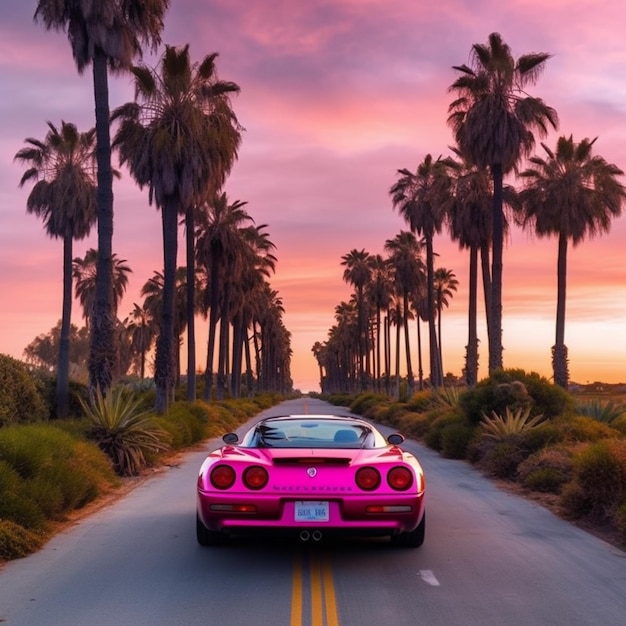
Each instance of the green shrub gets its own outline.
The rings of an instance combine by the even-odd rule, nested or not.
[[[530,409],[533,414],[543,414],[546,420],[550,420],[562,414],[568,414],[573,411],[574,401],[570,395],[560,387],[552,384],[546,379],[533,372],[527,373],[522,369],[497,370],[490,377],[479,382],[475,387],[464,392],[459,399],[459,403],[468,420],[475,425],[480,423],[483,413],[490,415],[493,410],[502,416],[507,408],[513,411]]]
[[[130,396],[122,387],[112,388],[104,398],[99,389],[93,402],[89,404],[83,402],[83,410],[91,423],[90,436],[109,457],[118,473],[125,476],[136,475],[147,465],[146,454],[158,454],[169,449],[165,433],[155,422],[151,414],[139,408],[139,401]]]
[[[412,412],[422,413],[427,411],[432,405],[432,392],[428,391],[419,391],[413,394],[413,395],[406,404],[406,409]]]
[[[521,463],[518,468],[518,477],[523,486],[534,491],[558,494],[566,483],[570,482],[573,477],[574,464],[572,458],[571,452],[563,448],[553,448],[543,449],[533,454]]]
[[[34,381],[23,363],[7,355],[0,354],[0,427],[18,423],[42,421],[48,418],[49,414],[47,407],[42,399]]]
[[[442,451],[442,435],[445,429],[452,425],[459,424],[467,424],[463,417],[449,409],[443,412],[429,412],[430,426],[428,430],[423,436],[423,440],[426,445],[434,450],[438,451]]]
[[[582,507],[576,502],[577,509],[587,510],[588,514],[599,519],[609,518],[626,497],[626,439],[597,441],[584,447],[574,458],[574,481],[584,495],[586,501]]]
[[[0,519],[0,561],[6,561],[24,557],[38,549],[42,546],[45,540],[45,535],[41,533],[25,528],[19,524],[8,519]]]
[[[619,532],[621,536],[622,540],[626,542],[626,500],[620,504],[615,513],[613,518],[613,522],[616,528]]]
[[[465,459],[468,447],[475,435],[475,429],[467,423],[458,422],[449,424],[442,429],[440,436],[441,455],[447,458],[458,459]]]
[[[512,435],[507,438],[500,440],[493,440],[494,444],[488,447],[483,457],[476,463],[484,472],[493,477],[511,480],[515,478],[518,471],[518,466],[528,457],[528,451],[524,448],[520,436]]]
[[[0,500],[0,521],[8,520],[25,528],[41,530],[45,527],[45,517],[40,509],[34,501],[26,483],[23,479],[7,462],[0,459]]]
[[[410,411],[406,411],[399,415],[394,426],[407,437],[416,439],[420,439],[429,431],[432,420],[426,413],[419,413]]]
[[[614,437],[618,432],[608,425],[589,417],[581,416],[572,416],[557,419],[553,423],[559,430],[562,434],[563,441],[575,443],[578,442],[593,442]]]
[[[359,394],[352,402],[349,407],[351,412],[360,415],[364,415],[370,407],[375,406],[388,399],[386,395],[382,394],[372,393],[367,393]]]

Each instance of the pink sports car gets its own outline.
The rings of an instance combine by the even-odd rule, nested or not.
[[[423,471],[417,459],[399,447],[405,438],[397,432],[386,438],[367,421],[358,418],[322,415],[295,415],[263,419],[255,424],[240,441],[234,432],[223,436],[224,446],[208,455],[200,469],[197,485],[197,541],[204,546],[220,543],[229,535],[275,531],[294,535],[304,541],[319,541],[324,536],[347,534],[366,536],[390,536],[393,543],[413,547],[423,545],[425,533],[424,495],[425,487]]]

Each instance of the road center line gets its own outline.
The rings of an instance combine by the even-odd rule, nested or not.
[[[432,571],[433,570],[420,570],[419,575],[423,581],[432,586],[440,586],[439,582]]]

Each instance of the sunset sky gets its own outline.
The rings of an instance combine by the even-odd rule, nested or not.
[[[173,0],[165,19],[164,44],[189,46],[194,62],[216,51],[219,76],[242,87],[232,106],[245,130],[238,160],[224,189],[232,201],[240,199],[258,224],[266,224],[278,258],[277,272],[269,280],[286,307],[285,325],[292,334],[292,376],[297,389],[318,390],[318,369],[310,347],[327,339],[337,305],[350,299],[351,289],[342,279],[341,257],[354,248],[382,254],[385,241],[408,227],[392,206],[388,192],[400,167],[414,171],[427,154],[448,156],[453,137],[446,123],[448,105],[455,96],[447,91],[457,75],[451,66],[468,63],[472,43],[486,43],[490,32],[499,32],[516,57],[533,51],[553,54],[532,92],[558,111],[561,126],[544,141],[553,148],[559,135],[597,138],[593,152],[626,169],[626,53],[623,0],[566,0],[443,0],[434,3],[380,0]],[[37,2],[23,0],[0,3],[0,352],[19,358],[35,336],[49,331],[61,317],[62,241],[48,239],[39,220],[25,211],[30,186],[17,188],[25,168],[12,159],[27,137],[45,138],[47,121],[75,123],[82,132],[95,124],[91,70],[78,76],[65,33],[49,32],[32,20]],[[571,379],[576,382],[626,382],[626,215],[613,222],[611,233],[569,249],[566,342],[569,349]],[[550,377],[556,306],[556,239],[539,240],[515,229],[504,246],[503,337],[505,367],[520,367]],[[114,182],[115,214],[114,251],[132,267],[131,283],[118,313],[124,318],[140,299],[140,287],[163,265],[159,213],[124,170],[122,179]],[[460,376],[467,339],[467,256],[443,234],[436,239],[437,265],[454,271],[461,286],[443,317],[443,370]],[[129,76],[110,78],[110,108],[134,99]],[[487,375],[487,337],[482,311],[478,332],[481,343],[480,378]],[[198,320],[199,364],[205,364],[206,324]],[[95,229],[87,240],[75,243],[74,257],[97,245]],[[72,322],[81,324],[81,310],[75,302]]]

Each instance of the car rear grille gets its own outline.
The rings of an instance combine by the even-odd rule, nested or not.
[[[323,457],[298,457],[296,458],[275,458],[273,462],[275,466],[296,466],[305,464],[309,466],[313,465],[350,466],[351,458]]]

